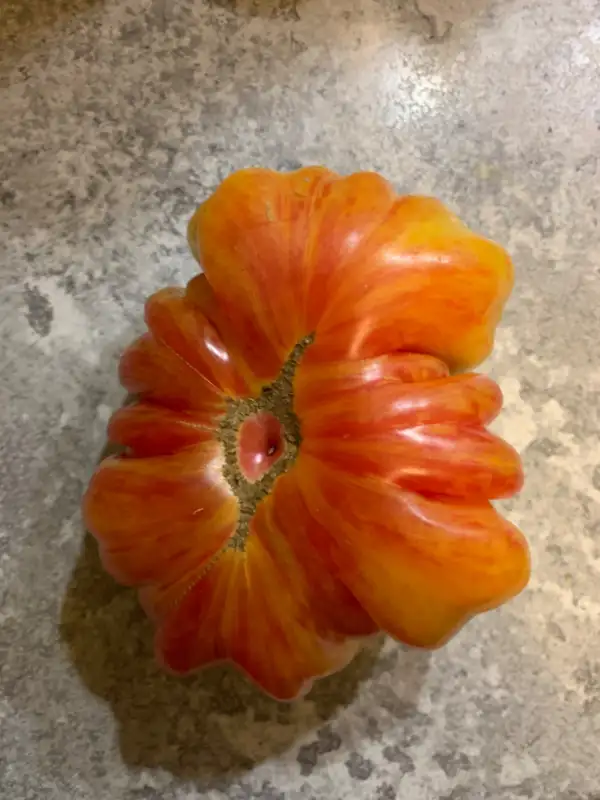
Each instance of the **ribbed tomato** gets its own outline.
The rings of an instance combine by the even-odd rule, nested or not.
[[[513,279],[511,261],[500,247],[473,234],[435,199],[397,196],[387,182],[371,172],[341,177],[319,167],[286,174],[257,169],[234,173],[197,211],[189,224],[189,242],[204,271],[183,289],[168,288],[150,298],[145,309],[148,331],[123,354],[120,371],[122,384],[137,400],[113,415],[108,438],[125,448],[123,454],[103,461],[93,477],[84,502],[86,524],[98,539],[106,569],[121,583],[139,587],[142,603],[157,624],[157,655],[167,667],[181,674],[218,660],[231,660],[272,696],[288,700],[307,690],[313,679],[339,669],[351,658],[363,638],[381,629],[403,642],[420,647],[439,647],[474,614],[497,606],[524,588],[529,574],[528,548],[521,534],[498,514],[489,500],[513,495],[523,482],[518,454],[485,428],[501,408],[501,393],[492,379],[465,371],[486,357]]]

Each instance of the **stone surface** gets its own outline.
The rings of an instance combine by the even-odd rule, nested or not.
[[[4,0],[0,8],[0,376],[0,796],[9,798],[163,800],[197,798],[483,800],[590,800],[600,797],[600,658],[599,305],[600,6],[596,0],[280,0]],[[285,708],[261,697],[238,676],[218,670],[184,682],[161,675],[151,661],[149,631],[130,592],[117,588],[99,569],[94,548],[84,540],[79,511],[81,494],[102,448],[106,418],[123,398],[116,379],[117,355],[141,326],[143,298],[155,288],[187,279],[195,269],[183,239],[186,218],[218,181],[235,168],[259,164],[283,168],[320,161],[339,171],[378,169],[407,191],[433,193],[513,253],[519,281],[487,368],[502,384],[508,406],[497,427],[522,452],[529,477],[525,490],[506,510],[531,538],[535,573],[529,590],[505,608],[473,622],[450,646],[429,656],[388,643],[366,654],[340,677],[324,681],[304,702]]]

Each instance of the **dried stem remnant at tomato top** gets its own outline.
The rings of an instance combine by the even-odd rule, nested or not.
[[[294,395],[293,386],[296,368],[304,352],[314,340],[314,335],[310,335],[297,344],[286,361],[277,379],[272,383],[264,387],[258,398],[230,398],[227,403],[227,410],[219,428],[219,437],[225,453],[225,464],[223,473],[239,502],[239,520],[236,532],[230,541],[229,547],[243,550],[249,531],[249,525],[259,502],[269,494],[277,478],[289,469],[294,462],[301,442],[301,426],[293,408]],[[239,428],[245,420],[262,412],[269,412],[281,423],[283,435],[281,455],[264,475],[258,481],[250,481],[244,475],[239,464]]]
[[[156,657],[179,675],[228,659],[273,697],[290,700],[305,692],[314,680],[344,667],[362,640],[380,630],[411,646],[440,647],[473,616],[501,605],[523,589],[530,574],[526,539],[490,502],[517,493],[523,480],[516,451],[487,429],[503,404],[495,381],[470,371],[491,353],[496,327],[513,284],[512,261],[501,247],[472,232],[434,198],[397,195],[392,185],[373,172],[342,177],[320,166],[283,174],[256,168],[230,175],[196,211],[188,226],[188,244],[203,269],[186,287],[161,289],[145,303],[146,332],[125,351],[120,364],[120,382],[137,400],[113,415],[108,434],[126,453],[101,462],[84,498],[85,522],[98,541],[105,568],[120,582],[139,589],[141,602],[156,625]]]

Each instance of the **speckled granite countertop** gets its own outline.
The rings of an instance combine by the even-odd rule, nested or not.
[[[280,0],[3,0],[0,10],[0,325],[2,331],[0,401],[0,797],[148,800],[237,799],[417,800],[589,800],[600,798],[600,360],[600,231],[598,227],[600,128],[600,8],[596,0]],[[190,210],[232,169],[252,164],[286,168],[319,161],[341,171],[379,169],[405,190],[438,194],[477,228],[508,246],[515,258],[519,282],[487,369],[500,381],[508,403],[498,428],[522,452],[530,480],[507,512],[531,538],[535,568],[531,588],[512,604],[472,623],[447,649],[429,656],[388,643],[367,653],[340,677],[325,681],[304,702],[285,708],[258,696],[242,679],[220,669],[182,683],[159,674],[150,656],[150,633],[130,592],[119,589],[99,571],[94,548],[83,539],[79,499],[101,449],[107,416],[121,401],[115,366],[121,347],[141,328],[142,299],[158,286],[187,279],[195,270],[183,236]]]

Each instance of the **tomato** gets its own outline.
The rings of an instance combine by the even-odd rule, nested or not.
[[[186,288],[167,288],[150,297],[145,308],[148,332],[129,347],[120,361],[120,382],[137,400],[113,414],[108,437],[123,448],[122,454],[104,461],[93,476],[84,501],[85,521],[99,542],[105,568],[120,582],[139,588],[143,605],[156,624],[156,652],[163,665],[182,674],[216,661],[232,661],[271,696],[290,700],[308,689],[314,679],[344,667],[366,637],[380,630],[412,646],[432,648],[444,644],[472,615],[498,606],[524,588],[529,574],[528,548],[522,534],[493,508],[491,500],[512,495],[521,488],[522,474],[518,453],[485,428],[501,409],[501,392],[491,379],[468,371],[490,353],[495,329],[514,280],[510,259],[500,247],[474,234],[434,198],[397,196],[388,182],[371,172],[340,177],[323,168],[306,168],[287,175],[255,168],[234,174],[196,211],[189,225],[189,243],[203,270]]]

